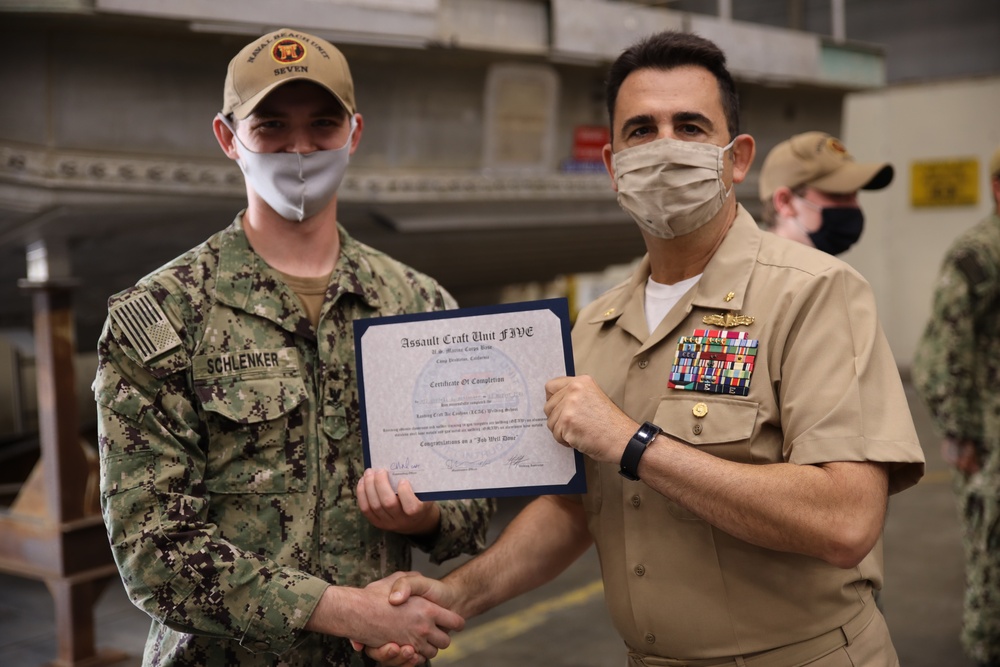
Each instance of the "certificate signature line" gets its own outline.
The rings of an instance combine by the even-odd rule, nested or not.
[[[440,652],[431,662],[435,665],[452,664],[462,659],[487,650],[493,646],[507,640],[515,638],[549,621],[551,616],[563,610],[584,605],[595,599],[603,596],[603,582],[599,579],[558,596],[541,601],[525,609],[491,621],[454,635],[450,646]]]

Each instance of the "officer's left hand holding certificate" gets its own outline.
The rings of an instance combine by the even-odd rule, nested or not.
[[[388,470],[394,487],[405,477],[422,500],[584,492],[585,488],[582,455],[557,443],[547,427],[544,411],[546,381],[574,373],[566,299],[547,300],[358,320],[354,323],[365,467]]]

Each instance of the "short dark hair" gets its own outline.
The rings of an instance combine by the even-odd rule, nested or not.
[[[691,33],[664,31],[643,39],[625,50],[610,67],[606,87],[606,98],[612,134],[614,130],[614,109],[620,88],[627,76],[637,70],[646,68],[667,70],[686,65],[700,66],[712,73],[717,80],[722,104],[731,140],[739,134],[739,102],[735,84],[727,68],[725,55],[717,45],[709,40]]]

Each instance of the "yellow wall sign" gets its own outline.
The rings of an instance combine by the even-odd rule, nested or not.
[[[911,166],[911,202],[914,207],[977,205],[979,196],[979,182],[978,159],[961,159],[940,161],[914,162]]]

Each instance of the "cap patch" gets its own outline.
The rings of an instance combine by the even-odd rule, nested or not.
[[[830,137],[830,138],[826,140],[826,147],[835,153],[840,153],[838,154],[847,156],[847,148],[841,143],[839,139],[835,139],[834,137]]]
[[[304,45],[297,40],[290,38],[284,38],[274,44],[271,50],[272,58],[276,61],[283,64],[292,64],[300,61],[306,56],[306,49]]]
[[[846,147],[836,138],[830,137],[827,141],[827,146],[834,152],[846,155],[847,151]]]
[[[142,357],[143,362],[147,362],[165,352],[181,345],[181,340],[173,329],[159,305],[147,291],[140,291],[110,308],[110,316],[122,330],[130,343]]]

